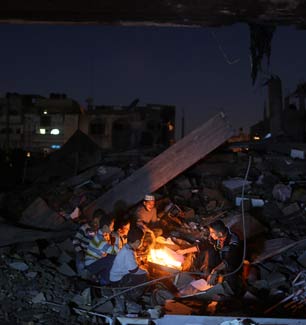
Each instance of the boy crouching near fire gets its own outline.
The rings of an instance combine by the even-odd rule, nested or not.
[[[110,272],[110,280],[113,287],[137,287],[117,297],[116,298],[116,311],[119,313],[123,313],[127,310],[128,313],[139,313],[141,310],[141,306],[137,304],[137,300],[142,296],[144,290],[144,286],[137,288],[138,285],[147,281],[148,277],[147,272],[138,265],[136,258],[136,250],[141,246],[144,234],[143,230],[137,227],[130,229],[127,238],[127,242],[116,256]]]

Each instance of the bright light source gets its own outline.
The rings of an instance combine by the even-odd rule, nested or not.
[[[50,148],[55,149],[59,149],[62,147],[59,145],[54,145],[56,144],[50,146],[52,147]]]
[[[174,125],[170,122],[167,123],[168,131],[173,131],[174,129]]]
[[[59,135],[60,134],[60,130],[58,129],[52,129],[50,133],[52,135]]]
[[[46,129],[40,129],[39,132],[41,134],[46,134]]]
[[[46,115],[48,114],[46,109],[45,111],[44,109],[43,114]]]
[[[272,135],[273,134],[269,133],[267,134],[266,134],[264,138],[267,139],[271,137]]]
[[[253,139],[257,141],[261,139],[260,138],[259,136],[254,136],[254,138]]]
[[[26,155],[29,159],[31,157],[31,153],[29,152],[28,151]]]

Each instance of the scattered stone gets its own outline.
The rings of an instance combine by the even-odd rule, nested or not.
[[[289,200],[291,196],[292,192],[292,189],[290,185],[278,184],[276,184],[273,189],[272,194],[274,198],[275,199],[281,202],[285,202]]]
[[[20,271],[24,271],[28,270],[29,266],[28,268],[28,265],[22,262],[11,262],[13,263],[9,263],[9,266],[13,269]]]
[[[77,275],[76,272],[67,264],[65,263],[61,265],[57,269],[61,274],[71,277],[73,277]]]
[[[41,292],[39,293],[33,298],[32,297],[32,302],[33,304],[37,304],[42,303],[46,301],[44,294]]]

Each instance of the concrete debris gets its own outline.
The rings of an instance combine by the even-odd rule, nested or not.
[[[249,181],[244,180],[240,178],[234,178],[232,179],[224,180],[222,183],[223,188],[224,186],[225,191],[229,197],[229,198],[234,199],[237,194],[240,194],[243,187],[247,190],[250,188],[251,182]]]
[[[273,189],[272,194],[274,198],[275,199],[279,201],[284,202],[288,201],[290,198],[292,193],[292,189],[290,185],[280,184],[276,184]]]
[[[0,323],[32,324],[103,324],[107,319],[111,323],[116,312],[122,323],[129,321],[120,312],[134,314],[146,324],[153,319],[160,325],[167,315],[227,315],[235,312],[243,317],[254,314],[280,317],[305,318],[305,277],[304,270],[306,266],[306,159],[292,159],[288,153],[254,151],[248,180],[244,178],[250,156],[244,152],[232,153],[223,149],[209,153],[212,148],[207,142],[195,160],[188,157],[198,150],[197,146],[189,148],[193,142],[192,137],[178,146],[182,151],[181,158],[185,160],[168,173],[177,157],[173,149],[161,156],[146,154],[143,160],[138,152],[108,155],[104,160],[84,171],[65,180],[61,177],[59,183],[49,184],[35,198],[27,189],[21,195],[27,204],[16,204],[16,209],[25,206],[18,218],[11,219],[12,214],[4,215],[1,221],[0,235]],[[175,250],[189,248],[192,243],[208,238],[207,226],[212,222],[220,219],[246,242],[246,254],[243,262],[243,280],[244,290],[238,300],[219,285],[210,295],[197,292],[188,285],[195,278],[187,273],[172,274],[171,282],[159,282],[159,277],[170,272],[168,268],[150,270],[150,276],[157,282],[147,287],[140,301],[134,302],[124,300],[120,306],[120,291],[107,287],[99,287],[85,272],[82,276],[76,272],[74,251],[72,240],[76,230],[88,217],[88,211],[108,200],[110,193],[126,199],[119,203],[116,196],[107,203],[107,207],[117,218],[134,213],[136,204],[148,189],[154,189],[160,211],[162,234],[156,236],[156,245]],[[166,176],[155,181],[152,188],[142,178],[144,172],[152,171],[151,177]],[[183,271],[189,270],[194,261],[194,253],[187,253]],[[219,143],[230,133],[223,128],[221,122]],[[222,324],[240,324],[240,319],[230,319]],[[5,193],[1,196],[3,205],[13,201],[5,200]],[[184,287],[187,294],[182,296],[178,294]],[[203,136],[207,133],[204,127],[198,135]],[[213,127],[213,123],[208,125],[208,131]],[[132,162],[127,166],[127,156]],[[112,162],[109,167],[105,161]]]
[[[62,264],[57,268],[58,272],[59,272],[64,275],[71,277],[75,277],[76,275],[76,273],[68,264],[64,263]]]
[[[43,293],[40,293],[38,294],[34,297],[32,299],[32,303],[35,304],[44,303],[42,302],[46,301],[45,297]]]
[[[14,269],[17,270],[21,271],[25,271],[28,270],[29,266],[28,268],[28,265],[22,262],[11,262],[13,263],[9,263],[9,266]]]
[[[298,262],[306,268],[306,249],[298,258]]]

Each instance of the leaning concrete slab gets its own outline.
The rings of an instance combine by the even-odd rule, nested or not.
[[[73,223],[69,222],[63,217],[49,207],[47,203],[40,197],[39,197],[34,201],[24,210],[20,219],[19,220],[19,224],[26,226],[31,227],[42,230],[57,230],[57,231],[66,229],[73,228]]]
[[[146,193],[154,192],[186,169],[194,164],[210,152],[222,144],[233,135],[233,130],[224,114],[219,113],[204,124],[193,131],[163,152],[116,186],[111,189],[89,205],[83,212],[89,217],[95,209],[101,208],[107,212],[111,212],[115,210],[117,205],[123,205],[127,207],[134,205],[140,201]]]

